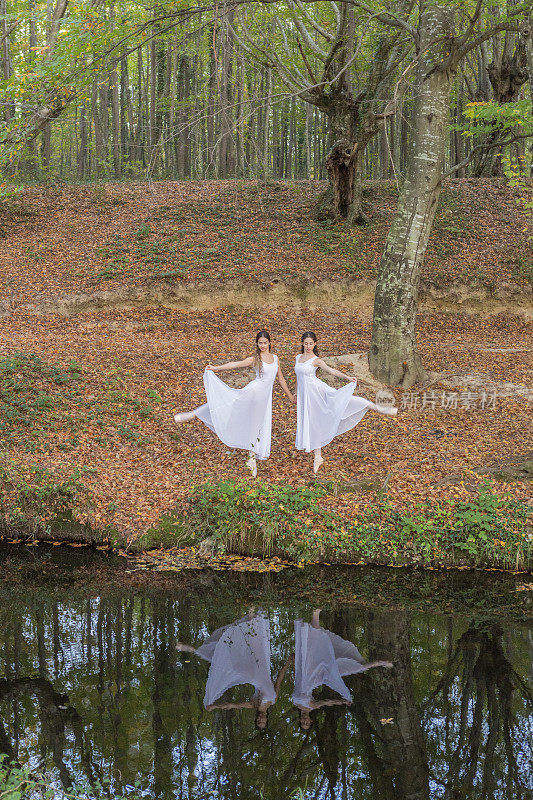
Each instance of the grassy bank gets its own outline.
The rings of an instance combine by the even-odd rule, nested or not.
[[[277,555],[301,563],[311,562],[438,566],[464,565],[516,569],[533,569],[533,510],[528,504],[496,493],[488,481],[477,494],[456,498],[448,497],[435,502],[424,501],[401,507],[385,497],[343,514],[349,509],[336,492],[336,484],[310,486],[296,489],[278,484],[221,481],[196,487],[179,513],[167,516],[137,542],[142,545],[185,545],[199,547],[209,552],[267,556]]]
[[[321,563],[438,567],[464,566],[513,570],[533,570],[533,509],[526,502],[498,493],[494,484],[486,481],[477,493],[457,492],[436,502],[423,501],[399,506],[384,495],[367,504],[355,506],[338,493],[339,486],[333,482],[294,488],[288,485],[245,481],[221,481],[197,485],[179,505],[133,541],[112,528],[97,531],[75,522],[91,499],[76,475],[61,481],[46,473],[33,474],[32,483],[18,476],[18,481],[4,471],[0,476],[4,487],[0,508],[4,521],[4,535],[9,538],[41,540],[73,539],[93,544],[104,544],[134,553],[166,547],[170,554],[168,564],[172,567],[172,551],[180,550],[180,567],[187,566],[187,547],[192,558],[198,550],[203,556],[216,558],[230,554],[268,558],[275,556],[300,564]],[[5,490],[7,484],[10,490],[9,500]]]
[[[223,446],[200,422],[176,427],[172,414],[204,403],[203,367],[248,355],[256,329],[268,328],[290,386],[294,386],[294,357],[302,330],[317,330],[322,355],[366,352],[371,342],[372,282],[397,199],[393,184],[381,183],[364,187],[372,225],[355,230],[312,219],[311,210],[322,185],[312,182],[259,185],[251,182],[190,182],[156,184],[149,192],[140,184],[27,189],[7,211],[0,227],[0,521],[5,536],[78,541],[139,551],[157,542],[202,544],[203,551],[281,552],[295,561],[333,560],[411,563],[528,564],[529,552],[521,542],[520,514],[527,514],[531,490],[522,474],[507,467],[513,461],[532,463],[524,433],[531,426],[531,405],[533,325],[512,306],[515,290],[525,303],[531,291],[527,222],[518,213],[512,190],[496,181],[449,181],[443,192],[423,277],[448,297],[446,314],[423,308],[416,321],[419,352],[432,377],[429,403],[423,403],[423,388],[413,393],[393,390],[400,412],[394,420],[372,414],[325,449],[326,460],[316,483],[308,456],[294,449],[295,411],[275,387],[272,455],[259,469],[260,484],[246,481],[243,454]],[[461,292],[454,307],[454,284],[496,295],[510,287],[505,308],[492,316],[463,313]],[[162,306],[165,288],[184,285],[203,293],[202,306]],[[248,292],[246,303],[211,296],[215,286],[228,291],[236,284]],[[284,281],[293,283],[287,306],[264,303]],[[142,307],[123,300],[138,289],[152,299]],[[66,296],[82,298],[75,311],[59,313]],[[352,303],[356,281],[367,282],[367,294]],[[249,376],[227,374],[229,384],[241,386]],[[482,481],[488,476],[497,479],[485,498]],[[482,393],[494,393],[495,401],[481,405]],[[362,386],[359,393],[375,401],[375,392]],[[455,405],[438,399],[454,394]],[[111,306],[101,308],[108,291]]]

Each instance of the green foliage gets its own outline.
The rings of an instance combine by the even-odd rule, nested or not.
[[[70,515],[81,509],[85,511],[91,506],[91,492],[83,483],[84,470],[76,469],[67,475],[58,475],[45,467],[37,466],[27,467],[4,456],[0,460],[0,515],[6,528],[22,533],[49,532],[52,522]]]
[[[531,116],[531,102],[525,99],[498,105],[495,101],[486,101],[470,102],[465,106],[464,115],[468,124],[460,129],[470,136],[488,135],[494,132],[495,128],[504,133],[512,134],[518,129],[520,133],[533,135],[533,120]]]
[[[335,509],[335,498],[321,485],[293,489],[287,485],[222,481],[197,486],[191,495],[179,527],[180,542],[196,544],[207,540],[215,551],[268,555],[274,552],[305,563],[321,560],[351,561],[356,560],[380,563],[453,564],[457,562],[515,568],[533,565],[533,533],[531,529],[531,509],[524,503],[496,494],[489,482],[470,501],[417,504],[406,511],[395,509],[387,499],[361,511],[354,520],[344,521]]]
[[[182,525],[183,534],[190,541],[209,540],[213,549],[219,553],[226,551],[267,555],[282,549],[294,557],[298,557],[311,525],[318,524],[325,530],[334,530],[335,517],[320,506],[320,500],[328,494],[322,486],[295,488],[286,485],[257,482],[252,485],[245,481],[220,481],[200,485],[193,490]]]
[[[465,136],[474,137],[486,137],[497,136],[497,141],[511,140],[513,136],[528,137],[533,137],[533,116],[531,112],[531,102],[527,98],[507,103],[499,104],[494,101],[488,102],[472,102],[467,104],[464,111],[466,124],[458,128]],[[502,158],[503,169],[510,186],[518,190],[518,203],[528,215],[533,214],[533,186],[530,179],[531,169],[531,155],[525,155],[518,158],[512,154],[510,146],[501,146],[500,154]]]
[[[33,354],[28,355],[18,353],[0,360],[0,435],[4,442],[11,443],[20,433],[20,428],[30,428],[36,424],[43,426],[45,417],[50,424],[56,416],[59,407],[64,405],[66,397],[76,396],[79,391],[79,383],[82,372],[81,367],[74,360],[67,368],[60,366],[47,364]]]
[[[107,265],[97,272],[95,277],[97,281],[128,277],[132,278],[145,277],[164,279],[183,278],[186,274],[186,268],[174,268],[170,270],[166,268],[169,261],[174,261],[180,254],[177,243],[182,236],[176,235],[170,235],[157,238],[149,224],[143,223],[138,229],[129,234],[116,234],[110,242],[100,247],[98,253]]]
[[[509,265],[511,274],[517,279],[527,281],[533,288],[533,252],[530,248],[529,252],[519,253],[510,261]]]
[[[60,788],[51,782],[46,775],[33,771],[28,767],[22,767],[15,763],[10,762],[6,754],[0,753],[0,800],[100,800],[104,797],[108,800],[135,800],[143,796],[138,785],[126,795],[118,794],[111,790],[107,782],[98,780],[91,786],[85,785],[71,786],[67,789]]]
[[[112,374],[104,383],[97,386],[90,384],[89,379],[80,365],[72,360],[68,366],[47,363],[34,354],[16,353],[0,360],[0,436],[4,445],[17,446],[31,452],[44,449],[46,436],[56,429],[64,435],[65,431],[70,433],[70,443],[63,440],[60,446],[63,450],[78,446],[78,435],[92,422],[107,430],[125,438],[142,444],[146,441],[141,432],[141,421],[152,415],[153,408],[132,397],[122,385],[116,374]]]

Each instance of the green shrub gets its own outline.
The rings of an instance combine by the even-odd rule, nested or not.
[[[397,510],[386,498],[364,509],[354,518],[345,521],[336,509],[336,499],[330,488],[322,485],[298,488],[278,484],[220,481],[194,487],[182,515],[172,518],[179,544],[207,543],[214,552],[230,552],[260,555],[280,554],[300,562],[362,560],[366,562],[393,564],[435,564],[450,565],[461,563],[516,569],[533,565],[533,533],[531,529],[531,508],[524,503],[495,493],[488,482],[469,501],[413,504],[408,510]]]
[[[43,774],[35,772],[26,767],[22,767],[15,763],[11,763],[5,754],[0,753],[0,797],[4,800],[99,800],[105,798],[109,800],[136,800],[143,796],[138,786],[126,795],[111,791],[106,782],[96,781],[92,786],[86,785],[74,785],[64,790],[55,785],[51,785],[50,779]]]
[[[11,531],[33,535],[38,532],[48,532],[53,522],[66,516],[76,517],[76,511],[88,509],[91,505],[91,493],[82,482],[82,472],[78,469],[66,476],[58,476],[42,466],[26,467],[4,457],[0,461],[0,514],[5,528]]]
[[[252,485],[247,481],[221,481],[197,486],[191,494],[182,523],[183,534],[191,541],[210,541],[214,551],[259,554],[265,556],[281,550],[297,558],[311,525],[318,524],[324,529],[334,531],[336,522],[335,516],[321,508],[319,500],[328,494],[322,486],[295,488],[281,484],[268,484],[257,481]]]

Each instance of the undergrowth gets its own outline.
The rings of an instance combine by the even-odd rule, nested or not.
[[[62,520],[69,519],[75,520],[79,515],[84,515],[92,506],[91,491],[83,484],[83,470],[76,469],[63,475],[58,475],[44,467],[23,465],[2,455],[0,459],[0,529],[7,535],[34,536],[38,534],[49,534]]]
[[[49,776],[18,764],[14,762],[10,762],[6,754],[0,752],[0,799],[7,800],[97,800],[104,797],[110,800],[125,800],[126,796],[130,800],[136,800],[142,797],[143,793],[138,784],[125,794],[117,793],[110,788],[108,780],[94,780],[91,785],[87,784],[72,785],[67,788],[61,787],[57,781],[51,782]]]
[[[344,519],[336,508],[335,497],[323,486],[296,488],[278,484],[220,481],[200,485],[193,490],[182,513],[174,519],[175,543],[201,545],[219,553],[228,552],[262,555],[281,555],[299,562],[328,561],[346,562],[357,561],[390,564],[469,564],[514,569],[533,567],[533,538],[531,508],[524,503],[496,493],[491,483],[486,482],[477,495],[462,501],[421,502],[406,509],[396,509],[388,499],[382,499],[358,512],[354,519]],[[152,534],[157,538],[157,529],[152,529]]]
[[[77,362],[71,361],[69,365],[47,363],[34,354],[17,353],[0,359],[0,447],[17,447],[30,453],[48,449],[51,435],[55,433],[62,439],[57,445],[61,451],[75,450],[89,425],[98,426],[103,434],[95,439],[101,447],[118,438],[139,444],[146,444],[146,439],[142,433],[142,421],[153,414],[153,407],[132,397],[116,375],[105,376],[96,383]]]

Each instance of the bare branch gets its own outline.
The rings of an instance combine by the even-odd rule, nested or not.
[[[375,13],[373,8],[360,0],[348,0],[351,4],[366,11],[379,21],[388,26],[397,27],[406,30],[415,41],[418,42],[418,31],[405,20],[395,15],[388,11],[387,12]]]
[[[321,49],[311,36],[309,32],[296,13],[293,13],[293,19],[295,24],[307,45],[318,58],[324,62],[327,57],[327,53]],[[289,1],[292,9],[294,12],[294,3],[290,0]]]
[[[0,38],[0,45],[2,44],[18,26],[22,21],[23,20],[16,20],[4,33]]]
[[[441,175],[440,182],[458,170],[468,165],[472,159],[478,152],[506,146],[514,143],[520,140],[526,140],[533,137],[533,134],[517,134],[506,140],[500,140],[493,143],[489,144],[487,140],[474,147],[468,156],[460,162],[454,165]]]
[[[331,42],[334,40],[334,35],[322,26],[315,20],[313,18],[305,8],[301,2],[301,0],[289,0],[289,4],[293,9],[296,5],[306,19],[313,28],[328,41]],[[340,18],[338,7],[336,11]],[[335,13],[335,7],[333,12]]]

